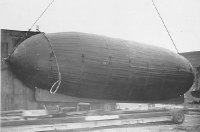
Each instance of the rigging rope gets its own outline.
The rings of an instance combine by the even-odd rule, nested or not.
[[[42,16],[52,4],[54,1],[54,0],[51,1],[51,2],[40,15],[32,25],[29,29],[29,32],[32,28]]]
[[[51,43],[47,36],[46,36],[44,32],[42,32],[42,33],[49,43],[50,47],[55,58],[57,68],[58,72],[58,80],[55,82],[53,84],[50,89],[50,93],[53,94],[55,94],[60,86],[61,82],[61,76],[60,69],[58,63],[57,58],[54,51]],[[52,4],[53,4],[54,0],[52,0],[49,4],[45,9],[36,20],[29,29],[28,31],[30,31],[32,28],[38,21],[43,15]],[[56,85],[57,83],[57,86],[55,90],[53,92],[53,90]]]
[[[161,16],[161,15],[158,10],[154,2],[154,0],[152,0],[153,5],[159,16],[168,34],[177,52],[178,54],[179,52],[175,44],[169,31],[167,28],[167,27],[164,21]]]
[[[11,56],[19,45],[22,44],[20,43],[22,42],[18,43],[14,46],[16,47],[13,47],[12,51],[7,55],[7,57],[2,58],[3,63],[4,62],[9,61],[9,60]],[[28,30],[23,38],[19,38],[24,40],[23,41],[28,38],[28,34],[27,36]]]
[[[58,63],[57,58],[53,49],[53,47],[50,41],[47,36],[46,36],[44,32],[42,32],[42,33],[49,43],[50,47],[55,58],[57,68],[58,72],[58,80],[55,82],[53,84],[50,89],[50,93],[53,94],[55,94],[60,86],[61,82],[61,75],[60,68]],[[53,92],[54,87],[54,85],[55,87],[57,83],[57,86],[55,90]]]

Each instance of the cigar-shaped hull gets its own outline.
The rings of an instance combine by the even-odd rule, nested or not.
[[[185,92],[189,90],[193,83],[194,77],[191,64],[183,57],[166,49],[135,42],[101,36],[82,33],[71,32],[69,33],[58,33],[40,34],[30,37],[19,45],[11,56],[9,61],[12,69],[19,79],[32,88],[36,87],[42,89],[50,90],[52,86],[59,78],[59,74],[60,72],[61,81],[57,93],[75,97],[84,98],[125,101],[126,100],[140,101],[157,100],[165,100],[182,96]]]

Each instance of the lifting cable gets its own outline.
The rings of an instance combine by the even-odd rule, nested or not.
[[[41,14],[32,25],[29,29],[28,31],[30,31],[32,28],[43,15],[52,4],[53,4],[54,0],[52,0],[50,3]]]
[[[60,86],[61,82],[61,76],[60,67],[59,67],[56,55],[53,49],[53,47],[50,41],[47,36],[46,36],[44,32],[42,32],[42,33],[46,39],[49,43],[50,47],[55,58],[57,68],[58,72],[58,80],[54,82],[50,89],[50,93],[53,94],[55,94]],[[45,9],[36,20],[29,29],[28,31],[30,31],[32,28],[38,21],[43,15],[52,4],[53,4],[54,0],[52,0]],[[56,87],[54,91],[54,89],[55,85]]]
[[[178,54],[179,52],[175,44],[169,31],[167,28],[167,27],[164,21],[161,16],[161,15],[158,10],[154,2],[154,0],[152,0],[152,3],[154,7],[157,12],[157,13],[159,16],[168,34],[177,52]]]
[[[28,30],[26,33],[25,39],[27,39],[27,35],[28,37],[27,33],[30,31],[31,31],[32,28],[43,15],[52,4],[53,4],[54,0],[52,0],[50,3],[41,14],[32,25]],[[8,61],[10,57],[14,52],[18,46],[19,45],[18,43],[7,57],[1,59],[3,60],[0,61],[6,62],[4,61]]]
[[[54,52],[52,44],[48,38],[43,31],[42,33],[46,39],[49,43],[50,47],[55,58],[57,68],[58,72],[58,80],[54,82],[52,86],[51,87],[49,92],[52,94],[55,94],[59,88],[61,83],[61,74],[59,65],[57,59],[55,52]],[[56,86],[55,90],[53,90],[55,86]],[[57,83],[57,87],[56,85]]]

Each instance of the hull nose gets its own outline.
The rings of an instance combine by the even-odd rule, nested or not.
[[[50,67],[49,64],[49,54],[50,52],[48,43],[41,33],[39,34],[27,39],[27,40],[24,41],[19,45],[18,46],[10,57],[9,59],[9,63],[11,67],[11,69],[17,76],[21,81],[22,79],[24,83],[30,87],[46,87],[46,84],[48,84],[48,71]]]

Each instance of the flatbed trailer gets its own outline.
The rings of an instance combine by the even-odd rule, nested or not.
[[[121,110],[106,112],[87,111],[83,112],[74,112],[73,114],[67,113],[66,114],[60,113],[53,117],[47,113],[47,115],[45,115],[43,109],[42,112],[38,112],[43,114],[43,116],[35,116],[32,114],[32,118],[31,116],[22,116],[21,119],[15,120],[2,120],[1,124],[2,130],[2,131],[7,132],[16,132],[16,130],[22,132],[29,131],[27,132],[44,131],[56,131],[69,130],[86,129],[97,128],[113,126],[124,126],[136,124],[141,124],[155,122],[168,121],[172,121],[179,124],[183,122],[184,120],[184,109],[173,109],[169,110],[165,109],[161,109],[157,110],[141,110],[137,111],[125,110]],[[37,110],[33,112],[33,113],[37,113]],[[24,112],[27,113],[27,111]],[[16,113],[19,114],[19,112]]]

